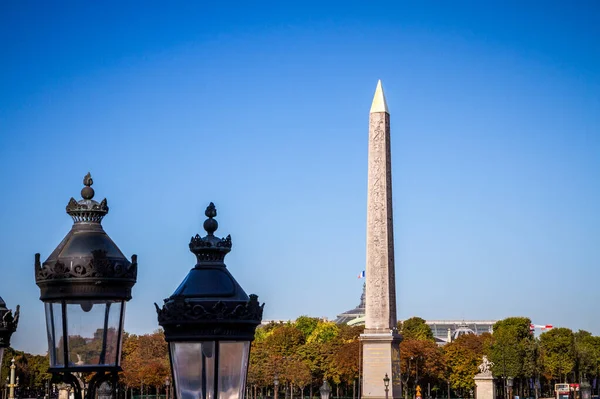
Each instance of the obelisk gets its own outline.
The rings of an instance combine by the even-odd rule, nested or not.
[[[380,80],[377,85],[370,112],[369,127],[367,219],[366,269],[366,293],[365,330],[361,337],[363,351],[362,360],[362,397],[377,399],[401,398],[400,358],[399,345],[402,338],[397,331],[393,227],[392,202],[391,154],[390,141],[390,116]],[[386,374],[390,382],[387,388],[384,381]]]

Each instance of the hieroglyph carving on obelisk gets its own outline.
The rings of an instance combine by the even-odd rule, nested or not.
[[[390,116],[381,84],[379,80],[370,111],[369,130],[368,176],[367,223],[366,292],[365,332],[360,336],[363,344],[362,396],[366,398],[383,399],[399,398],[401,394],[399,346],[401,339],[396,330],[397,318],[396,309],[394,251],[392,202],[391,152],[390,139]],[[383,381],[386,374],[391,381],[387,392]]]
[[[369,132],[368,175],[366,269],[366,289],[367,299],[366,322],[365,327],[368,332],[387,332],[391,329],[396,328],[396,309],[393,230],[391,158],[390,139],[390,117],[380,80],[379,80],[370,112]]]

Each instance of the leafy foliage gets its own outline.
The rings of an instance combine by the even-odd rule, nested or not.
[[[572,331],[566,328],[556,328],[544,333],[540,335],[540,346],[544,371],[549,378],[558,379],[565,379],[567,375],[572,372],[575,366],[575,337]]]
[[[306,316],[301,316],[296,319],[294,324],[297,329],[301,331],[305,339],[305,340],[310,336],[317,326],[320,320],[317,318]]]
[[[314,342],[321,343],[321,344],[329,342],[333,340],[337,337],[339,333],[339,328],[334,322],[319,321],[314,329],[308,337],[306,341],[309,343]]]
[[[162,386],[166,378],[170,373],[170,369],[168,355],[168,347],[162,330],[158,330],[151,334],[141,335],[140,336],[127,334],[124,338],[123,347],[123,357],[122,361],[123,367],[122,380],[126,386],[138,387],[142,384],[157,387]]]
[[[430,384],[432,392],[446,391],[447,381],[458,396],[467,396],[474,387],[474,378],[484,353],[494,362],[493,372],[496,377],[510,376],[515,378],[515,387],[524,397],[532,392],[526,392],[531,381],[541,377],[549,389],[558,380],[572,382],[589,381],[600,372],[600,338],[581,330],[575,333],[565,328],[556,328],[542,334],[538,340],[529,331],[530,319],[519,317],[508,318],[495,323],[493,334],[463,335],[441,348],[435,344],[431,330],[421,318],[413,317],[398,326],[405,339],[401,344],[400,362],[407,395],[418,385]],[[272,387],[276,374],[280,382],[280,388],[314,392],[322,383],[323,378],[334,384],[337,395],[352,396],[353,385],[359,378],[361,344],[359,339],[364,327],[340,325],[321,319],[302,316],[292,323],[270,323],[257,329],[251,351],[247,382],[254,390]],[[141,336],[124,333],[123,339],[121,383],[130,389],[151,386],[161,389],[170,371],[167,346],[162,330]],[[8,375],[10,360],[14,357],[22,386],[28,386],[41,392],[50,376],[47,372],[48,356],[32,355],[7,348],[2,365],[2,376]],[[73,353],[92,360],[98,353],[95,340],[78,340],[73,336]]]
[[[401,323],[399,329],[404,339],[427,340],[434,342],[434,337],[430,327],[426,324],[425,320],[419,317],[413,317],[408,319]]]
[[[490,340],[489,334],[480,336],[472,334],[466,334],[459,337],[451,343],[447,344],[444,348],[444,355],[448,369],[448,379],[453,389],[474,389],[474,377],[478,371],[478,366],[481,362]]]
[[[593,335],[585,330],[580,330],[574,334],[576,358],[576,366],[579,372],[582,376],[584,378],[597,375],[600,371],[599,367],[600,363],[600,337],[591,336]]]
[[[494,365],[493,370],[495,376],[509,377],[524,377],[524,366],[526,355],[526,348],[533,337],[530,332],[531,319],[523,317],[512,317],[496,322],[493,328],[493,340],[491,344],[489,356]]]
[[[400,346],[400,350],[401,368],[403,373],[413,379],[417,384],[419,380],[428,379],[435,379],[443,377],[445,369],[445,361],[441,349],[433,342],[427,339],[416,339],[410,338],[403,340]]]

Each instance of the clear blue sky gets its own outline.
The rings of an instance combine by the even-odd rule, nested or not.
[[[234,247],[226,262],[242,286],[266,303],[264,318],[289,319],[303,314],[331,317],[358,304],[363,282],[355,277],[365,266],[365,240],[368,112],[377,80],[382,78],[391,114],[398,311],[400,319],[416,315],[428,319],[497,319],[515,315],[530,316],[534,322],[600,332],[600,291],[600,7],[596,1],[468,2],[226,2],[190,2],[176,7],[164,2],[65,2],[5,1],[0,4],[0,249],[3,257],[0,294],[11,307],[22,304],[22,321],[13,341],[15,348],[40,353],[46,350],[43,309],[34,280],[34,252],[46,259],[73,224],[64,210],[70,196],[78,198],[84,173],[92,172],[97,197],[107,197],[111,208],[103,226],[126,255],[139,255],[139,277],[127,309],[126,330],[142,334],[158,328],[153,303],[169,296],[196,261],[187,248],[190,237],[201,232],[205,205],[214,200],[219,212],[220,234],[232,234]]]

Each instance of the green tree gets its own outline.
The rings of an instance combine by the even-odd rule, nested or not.
[[[248,374],[247,379],[249,385],[254,386],[258,385],[263,386],[270,386],[274,380],[275,370],[273,366],[275,362],[271,359],[264,340],[260,341],[255,340],[252,344],[250,355]]]
[[[292,323],[272,323],[267,326],[268,328],[267,332],[262,332],[258,333],[258,338],[253,342],[250,354],[250,358],[248,374],[248,384],[253,387],[253,391],[257,388],[273,386],[274,377],[277,375],[281,385],[288,384],[292,381],[292,376],[288,363],[294,358],[298,358],[297,354],[300,350],[305,341],[304,336],[300,330]],[[256,330],[265,328],[262,327]]]
[[[580,329],[574,336],[576,360],[577,377],[576,380],[581,381],[587,379],[591,376],[596,376],[598,372],[598,366],[600,362],[600,341],[599,337],[595,337],[590,333]]]
[[[319,321],[314,329],[308,337],[306,341],[308,343],[316,342],[321,343],[326,343],[331,341],[337,337],[340,331],[339,327],[333,322],[325,321]]]
[[[49,359],[48,355],[29,355],[28,364],[32,376],[30,386],[38,389],[42,389],[45,387],[46,381],[49,381],[52,377],[50,373],[48,373],[49,363]]]
[[[566,381],[568,374],[572,372],[575,366],[576,359],[574,333],[568,328],[555,328],[547,332],[541,334],[540,339],[540,350],[543,367],[545,374],[548,379],[552,379]]]
[[[526,358],[526,353],[525,349],[529,342],[533,337],[530,331],[531,319],[523,317],[512,317],[496,322],[493,328],[493,339],[490,349],[490,360],[494,363],[493,372],[495,376],[510,377],[516,378],[524,376],[523,366]]]
[[[399,324],[399,328],[404,339],[431,340],[429,341],[435,342],[433,334],[430,327],[426,324],[425,320],[419,317],[412,317]]]
[[[271,332],[265,339],[265,343],[269,352],[274,355],[288,357],[296,353],[298,349],[304,342],[304,337],[301,331],[291,324],[284,324],[276,327]]]
[[[302,332],[305,340],[310,336],[317,326],[320,320],[321,319],[307,316],[301,316],[296,319],[294,326]]]
[[[538,378],[542,370],[542,367],[540,355],[539,340],[534,338],[529,340],[525,340],[523,345],[524,351],[524,361],[522,369],[522,373],[524,377],[529,378]]]
[[[491,339],[487,336],[477,336],[473,334],[466,334],[460,336],[452,342],[444,346],[443,351],[449,374],[448,377],[452,388],[456,390],[467,390],[474,389],[474,377],[478,371],[478,366],[481,362],[486,350],[486,342]]]

